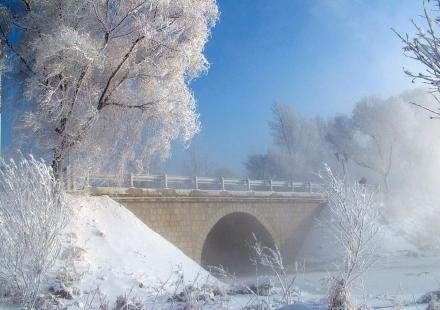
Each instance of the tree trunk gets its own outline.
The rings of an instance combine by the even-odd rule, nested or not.
[[[64,138],[60,145],[56,148],[54,153],[52,163],[52,167],[54,175],[57,180],[60,180],[62,176],[62,166],[65,155],[65,141]]]
[[[54,156],[53,160],[52,161],[52,167],[54,175],[57,180],[59,180],[61,175],[62,159],[60,157]]]

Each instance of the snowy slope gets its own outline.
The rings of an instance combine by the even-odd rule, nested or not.
[[[208,276],[207,272],[168,241],[150,229],[125,208],[108,197],[92,197],[77,195],[69,195],[68,200],[75,213],[74,220],[66,230],[66,253],[71,253],[74,247],[74,265],[76,270],[81,276],[75,285],[82,293],[86,293],[99,287],[101,292],[107,296],[110,300],[114,300],[117,296],[131,292],[132,295],[141,296],[171,277],[180,266],[184,272],[185,279],[191,281],[197,277],[202,279]]]

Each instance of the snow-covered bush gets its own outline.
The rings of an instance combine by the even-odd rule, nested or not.
[[[41,283],[48,270],[52,266],[60,251],[60,233],[67,223],[70,213],[66,205],[62,185],[55,179],[52,169],[43,162],[30,157],[21,158],[19,162],[0,160],[0,286],[7,287],[13,291],[28,308],[32,308],[40,288]]]
[[[341,177],[335,175],[329,167],[325,164],[325,169],[320,175],[325,184],[326,193],[328,197],[328,203],[332,222],[328,227],[331,232],[336,234],[337,241],[343,250],[343,262],[340,268],[339,274],[332,279],[329,292],[329,305],[330,309],[353,309],[350,294],[350,288],[354,281],[360,277],[372,264],[376,256],[376,251],[375,240],[380,230],[379,216],[380,212],[374,196],[374,192],[369,189],[367,185],[355,181],[351,182],[347,176]]]

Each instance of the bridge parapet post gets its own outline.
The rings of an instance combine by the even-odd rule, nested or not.
[[[163,182],[164,188],[168,188],[168,179],[167,174],[164,174],[163,178]]]
[[[273,182],[271,178],[269,182],[270,190],[271,191],[273,191]]]
[[[253,190],[251,188],[251,182],[249,178],[247,178],[247,187],[248,191],[249,191]]]
[[[221,186],[223,191],[225,191],[225,182],[224,177],[221,177]]]
[[[197,191],[199,189],[198,184],[198,178],[196,175],[194,178],[194,187]]]
[[[133,173],[131,171],[130,176],[130,187],[134,187]]]

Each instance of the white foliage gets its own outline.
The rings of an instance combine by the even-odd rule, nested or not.
[[[53,264],[58,255],[60,248],[60,233],[67,223],[69,216],[69,210],[66,206],[62,187],[56,180],[51,169],[44,162],[36,160],[31,156],[27,158],[23,158],[18,162],[0,160],[0,285],[11,289],[22,296],[24,302],[31,307],[39,290],[40,285],[47,271]]]
[[[218,17],[218,10],[215,0],[180,0],[170,1],[148,0],[93,0],[30,1],[23,1],[26,6],[26,14],[11,14],[10,9],[1,9],[0,35],[4,46],[17,60],[26,75],[26,95],[35,104],[36,108],[26,114],[24,124],[37,139],[37,146],[54,151],[53,166],[58,171],[67,155],[96,164],[104,159],[121,170],[132,163],[140,170],[148,164],[154,154],[167,155],[170,148],[170,142],[180,136],[186,143],[200,128],[194,97],[188,86],[190,81],[208,69],[208,63],[203,54],[204,46]],[[21,32],[20,39],[15,43],[8,38],[17,26]]]

